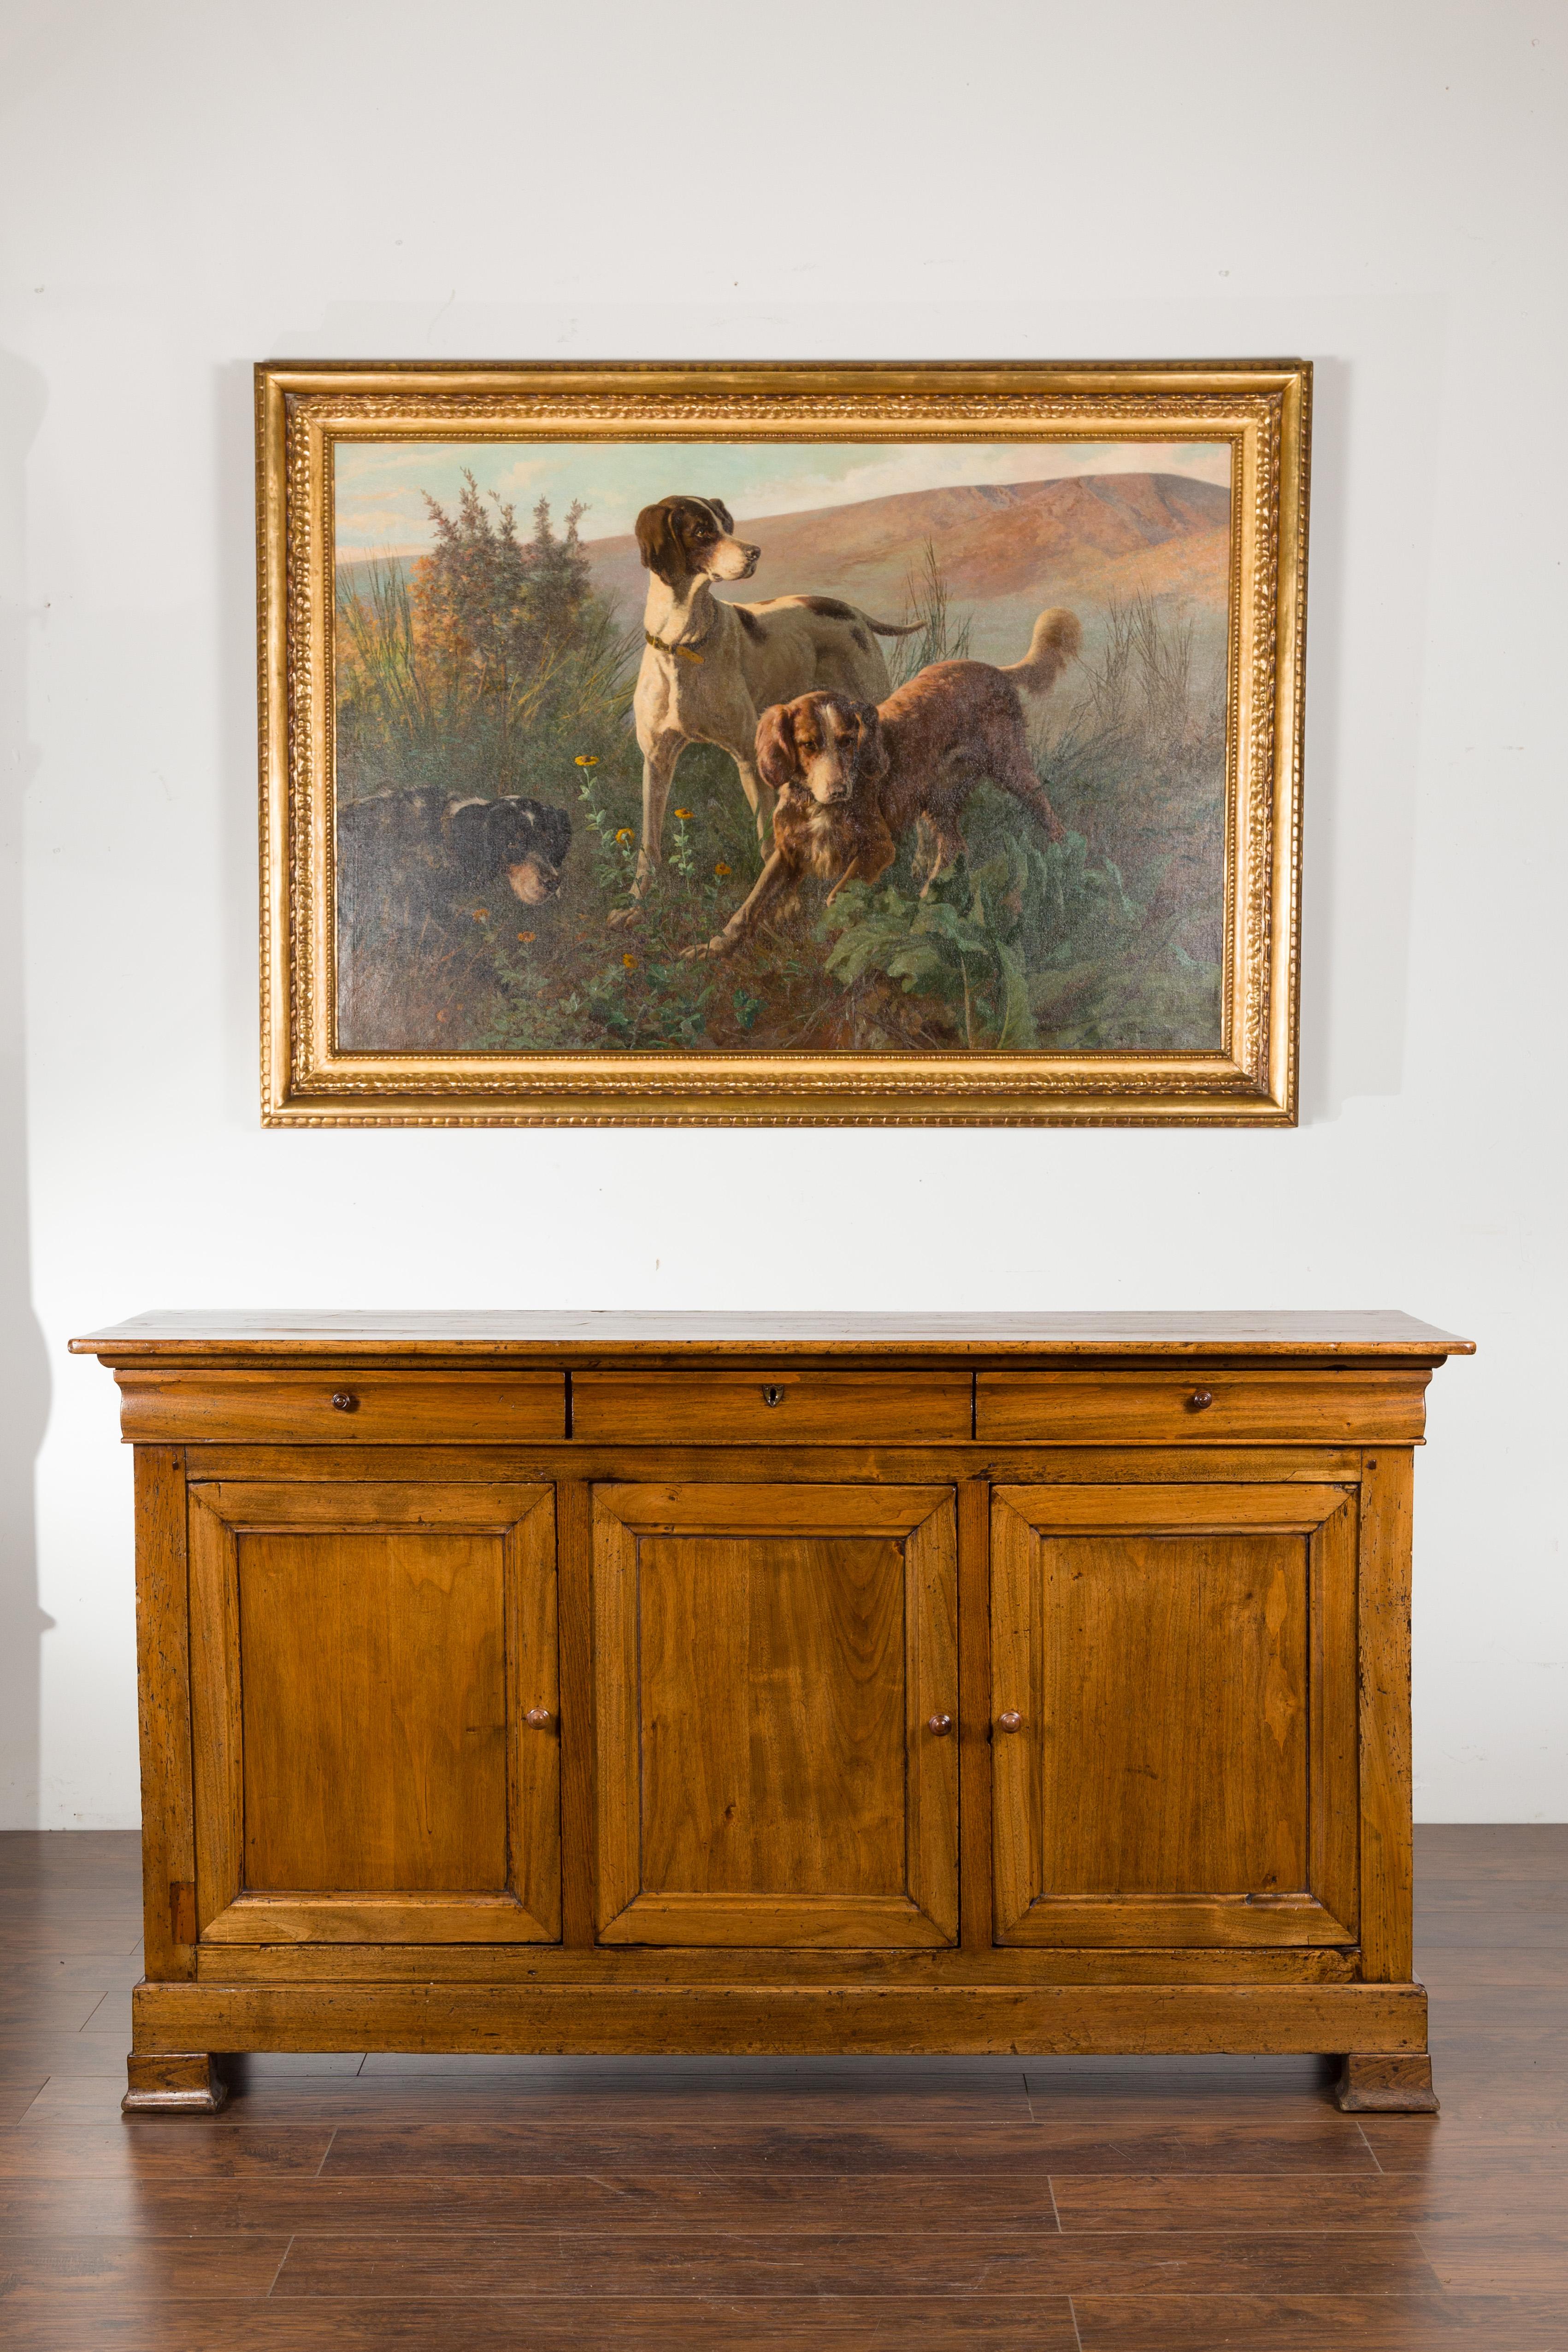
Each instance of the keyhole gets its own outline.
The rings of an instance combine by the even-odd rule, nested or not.
[[[765,1406],[776,1407],[784,1402],[785,1391],[782,1386],[764,1385],[761,1391]]]

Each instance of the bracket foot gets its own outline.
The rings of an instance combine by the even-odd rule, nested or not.
[[[218,2075],[212,2054],[206,2053],[131,2052],[127,2061],[128,2088],[121,2106],[124,2114],[216,2114],[227,2099],[227,2086]]]
[[[1430,2054],[1423,2053],[1353,2053],[1344,2056],[1335,2095],[1336,2105],[1347,2112],[1436,2114],[1440,2107],[1433,2087]]]

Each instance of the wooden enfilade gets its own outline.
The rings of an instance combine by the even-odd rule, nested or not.
[[[207,2108],[224,2095],[216,2057],[247,2051],[1330,2053],[1342,2057],[1342,2105],[1429,2109],[1426,1992],[1412,1978],[1409,1646],[1412,1471],[1432,1369],[1469,1344],[1397,1315],[859,1318],[500,1314],[437,1316],[147,1316],[72,1344],[115,1368],[135,1471],[147,1977],[135,1994],[129,2106]]]

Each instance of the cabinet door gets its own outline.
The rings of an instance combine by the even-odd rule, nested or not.
[[[1357,1937],[1355,1490],[1328,1485],[1007,1487],[994,1492],[992,1563],[995,1918],[1001,1943],[1066,1946],[1348,1946]]]
[[[547,1486],[196,1483],[189,1490],[198,1922],[204,1942],[538,1942],[560,1936],[554,1498]]]
[[[852,1948],[948,1946],[957,1934],[957,1737],[955,1528],[952,1489],[918,1486],[606,1486],[595,1489],[594,1624],[597,1918],[600,1941],[614,1944]]]

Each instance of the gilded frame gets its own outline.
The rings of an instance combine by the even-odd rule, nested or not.
[[[1292,361],[1164,363],[609,363],[265,362],[256,368],[261,829],[262,1120],[266,1126],[763,1125],[1295,1125],[1297,1117],[1300,857],[1311,366]],[[930,1054],[343,1054],[335,1045],[331,828],[331,560],[327,470],[333,434],[373,423],[384,430],[557,438],[973,440],[1194,435],[1230,440],[1234,448],[1223,1045],[1220,1051]]]

